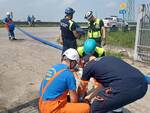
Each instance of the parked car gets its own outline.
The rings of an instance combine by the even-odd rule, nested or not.
[[[125,29],[123,28],[127,29],[128,27],[128,23],[121,18],[119,18],[116,16],[109,16],[111,17],[107,17],[103,19],[104,25],[106,28],[112,28],[116,29],[120,28],[123,29],[121,28]]]

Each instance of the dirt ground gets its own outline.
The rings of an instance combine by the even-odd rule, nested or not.
[[[33,100],[38,97],[38,94],[40,82],[44,76],[49,67],[50,67],[55,64],[60,62],[60,58],[61,52],[58,50],[48,46],[42,44],[32,39],[31,39],[20,32],[20,31],[16,30],[16,38],[20,39],[19,40],[13,41],[9,41],[7,37],[7,32],[2,27],[0,30],[0,112],[7,109],[11,109],[15,108],[19,109],[19,113],[32,113],[37,113],[37,109],[36,106],[29,106],[25,108],[22,107],[29,105],[30,105]],[[127,106],[126,105],[124,109],[126,113],[150,113],[150,105],[149,107],[150,99],[150,89],[149,89],[145,97]],[[25,30],[31,33],[36,36],[44,38],[46,40],[53,41],[57,40],[53,37],[58,37],[59,33],[59,28],[22,28]],[[145,74],[150,74],[150,66],[144,64],[139,62],[133,62],[132,60],[126,59],[124,60],[126,61],[139,69]],[[18,113],[17,111],[13,110],[9,113],[14,112]],[[21,107],[17,107],[21,105],[25,105]],[[27,105],[24,103],[28,103]]]

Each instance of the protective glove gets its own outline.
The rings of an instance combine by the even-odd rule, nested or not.
[[[76,31],[81,35],[85,35],[85,31],[81,28],[79,27],[75,29],[77,30]]]
[[[60,42],[61,45],[63,45],[63,42]]]
[[[102,38],[101,47],[102,45],[102,47],[106,45],[106,38]]]
[[[62,45],[64,44],[62,38],[60,37],[58,42]]]

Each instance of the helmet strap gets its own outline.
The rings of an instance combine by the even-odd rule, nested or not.
[[[68,65],[70,69],[75,69],[73,68],[77,65],[76,61],[68,59],[65,55],[63,57],[62,55],[61,62],[65,61]]]
[[[70,60],[70,69],[74,69],[75,68],[77,64],[76,61]]]
[[[65,16],[66,19],[71,20],[73,17],[74,16],[69,14]]]

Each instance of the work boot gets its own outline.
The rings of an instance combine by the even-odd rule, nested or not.
[[[123,113],[123,111],[117,112],[112,111],[114,112],[112,113]]]
[[[9,35],[9,40],[11,40],[11,37]]]
[[[16,38],[12,38],[12,40],[18,40]]]
[[[123,113],[123,107],[120,107],[120,108],[113,110],[112,113]]]

